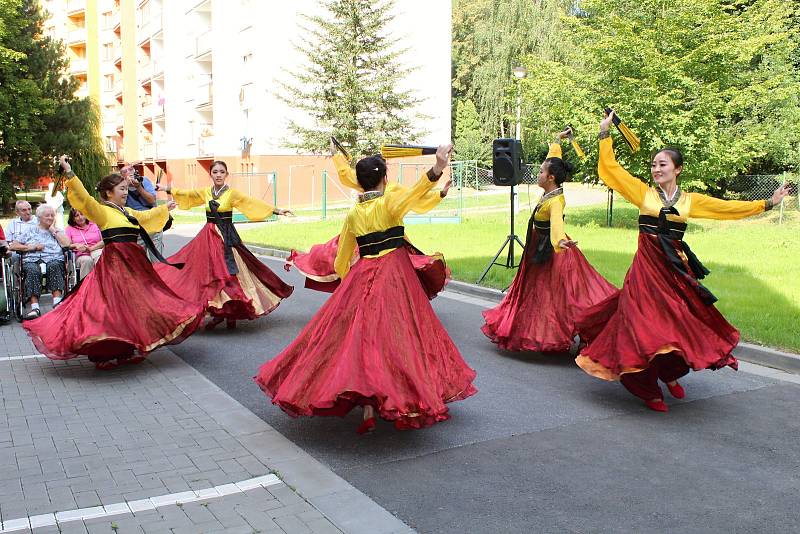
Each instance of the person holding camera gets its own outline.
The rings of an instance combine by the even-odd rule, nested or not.
[[[136,211],[145,211],[156,207],[156,191],[155,187],[149,179],[140,175],[133,164],[127,164],[120,169],[120,174],[127,180],[128,186],[128,194],[125,206]],[[163,254],[163,231],[160,230],[149,234],[152,241],[159,254]],[[155,263],[159,260],[148,250],[147,255],[151,263]],[[140,246],[144,247],[144,242],[139,241]]]
[[[572,165],[562,159],[561,141],[571,135],[570,127],[557,136],[539,170],[537,185],[544,191],[529,220],[525,246],[519,269],[508,291],[499,305],[483,312],[485,323],[481,330],[493,342],[504,350],[567,353],[571,346],[576,333],[575,319],[579,312],[601,301],[614,293],[615,288],[592,267],[564,230],[565,201],[563,184],[571,175]]]
[[[105,244],[102,259],[76,289],[68,295],[61,305],[46,315],[23,324],[37,349],[50,359],[64,360],[86,355],[101,370],[113,369],[119,364],[133,364],[142,362],[147,354],[163,345],[178,343],[194,332],[204,317],[203,307],[187,301],[170,289],[155,272],[143,249],[136,242],[140,237],[149,248],[152,244],[146,234],[163,227],[175,203],[169,202],[151,210],[139,211],[125,207],[130,182],[119,174],[111,174],[101,179],[97,186],[99,201],[89,194],[64,157],[60,161],[66,176],[67,197],[71,205],[99,227]],[[166,261],[156,252],[159,261]],[[173,270],[183,266],[172,265]]]

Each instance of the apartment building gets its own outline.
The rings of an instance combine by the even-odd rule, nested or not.
[[[319,202],[323,169],[333,176],[333,168],[325,157],[295,153],[284,147],[289,119],[303,120],[303,116],[275,96],[279,80],[289,81],[287,73],[299,67],[305,59],[294,47],[305,42],[303,15],[317,15],[325,13],[316,1],[222,0],[40,0],[50,15],[46,30],[66,43],[71,64],[69,73],[81,80],[80,96],[92,96],[100,105],[106,147],[118,162],[140,161],[142,174],[183,188],[208,185],[211,161],[222,158],[236,177],[232,184],[260,197],[276,190],[279,203],[298,206]],[[429,118],[423,126],[429,132],[423,142],[433,145],[450,139],[450,1],[404,0],[396,3],[396,15],[389,29],[408,49],[402,61],[417,68],[403,83],[424,99],[418,110]],[[328,195],[343,198],[350,193],[329,186]]]

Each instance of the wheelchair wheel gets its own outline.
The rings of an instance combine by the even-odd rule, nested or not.
[[[0,286],[0,324],[10,321],[13,313],[11,299],[13,289],[10,281],[11,277],[10,259],[2,258],[0,261],[2,264],[2,269],[0,272],[2,279],[2,283]]]
[[[24,281],[21,257],[18,262],[14,262],[11,270],[12,274],[10,278],[12,286],[11,299],[12,313],[18,322],[22,322],[23,317],[24,287]]]

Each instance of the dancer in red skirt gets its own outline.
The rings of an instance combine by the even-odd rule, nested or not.
[[[258,199],[252,198],[230,188],[226,183],[228,171],[224,161],[213,161],[210,171],[213,184],[210,188],[190,190],[164,188],[166,192],[172,195],[180,209],[206,205],[207,223],[195,238],[170,258],[171,261],[185,263],[184,269],[178,273],[165,266],[155,265],[156,270],[168,285],[185,298],[202,305],[211,316],[205,327],[209,331],[227,319],[227,328],[235,328],[235,320],[252,319],[270,313],[285,298],[291,295],[293,288],[285,283],[244,246],[232,222],[234,207],[251,220],[262,220],[272,215],[291,215],[291,211],[276,208]]]
[[[402,220],[413,204],[431,190],[447,165],[452,145],[439,147],[434,167],[411,188],[400,192],[386,192],[386,167],[383,158],[370,157],[360,160],[356,167],[357,179],[365,191],[349,213],[340,234],[335,268],[343,282],[292,343],[281,353],[261,367],[255,380],[274,403],[292,416],[332,415],[343,416],[356,406],[364,407],[363,421],[357,430],[360,434],[375,428],[375,415],[393,422],[397,428],[421,428],[449,418],[446,403],[466,398],[477,392],[472,383],[476,374],[464,361],[434,312],[413,268],[408,250],[404,245]],[[361,259],[351,266],[351,258],[358,245]]]
[[[571,166],[563,161],[560,141],[571,134],[568,130],[559,134],[556,143],[551,144],[547,157],[540,167],[537,184],[544,189],[544,193],[529,219],[525,248],[519,269],[508,291],[499,305],[482,313],[486,321],[481,331],[501,348],[513,351],[568,352],[576,334],[575,317],[581,312],[612,294],[616,289],[591,266],[573,241],[564,233],[564,210],[565,202],[562,185],[571,171]]]
[[[325,243],[312,246],[305,254],[293,249],[284,268],[288,271],[292,265],[306,277],[305,287],[325,292],[333,292],[341,281],[335,269],[334,264],[338,247],[339,236],[337,235]],[[441,252],[427,255],[412,245],[408,237],[404,235],[405,245],[409,252],[412,263],[428,297],[432,299],[442,290],[451,277]],[[355,172],[344,155],[332,143],[331,152],[340,182],[346,187],[364,192],[356,179]],[[449,181],[441,191],[430,191],[412,204],[411,211],[418,213],[425,213],[436,207],[447,194],[450,187]],[[391,183],[386,186],[386,194],[401,193],[408,189],[397,183]],[[359,258],[357,249],[352,258],[354,264]]]
[[[23,324],[37,349],[51,359],[69,359],[84,354],[100,369],[112,369],[119,363],[140,363],[146,354],[163,345],[178,343],[195,331],[205,315],[202,307],[185,300],[166,286],[154,270],[143,249],[136,242],[141,235],[151,252],[155,250],[147,234],[163,228],[174,202],[146,211],[137,211],[124,208],[129,185],[122,176],[115,174],[104,177],[97,186],[102,203],[91,197],[71,170],[69,163],[62,156],[61,165],[67,175],[68,198],[71,205],[100,227],[105,245],[103,254],[97,265],[67,297],[48,314]],[[176,266],[165,266],[177,272]],[[132,356],[137,350],[140,356]]]
[[[587,311],[578,319],[578,329],[582,340],[589,343],[575,360],[587,373],[606,380],[619,380],[634,395],[644,400],[649,408],[662,412],[668,411],[658,380],[664,381],[673,397],[682,399],[686,392],[676,380],[691,370],[718,369],[727,366],[737,369],[737,361],[731,352],[739,342],[739,333],[712,305],[717,299],[698,281],[709,273],[683,240],[689,218],[738,219],[754,215],[770,209],[787,195],[789,190],[785,185],[778,188],[770,199],[754,201],[725,201],[697,193],[683,193],[676,182],[684,164],[680,152],[670,148],[659,151],[652,160],[651,173],[657,187],[650,187],[630,174],[617,163],[608,131],[614,114],[600,122],[600,149],[598,172],[601,180],[640,209],[638,248],[621,290]]]

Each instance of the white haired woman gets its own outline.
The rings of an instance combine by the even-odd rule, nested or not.
[[[35,319],[41,315],[39,300],[42,290],[41,264],[45,264],[47,275],[47,290],[52,293],[54,307],[60,303],[65,289],[66,269],[62,247],[70,246],[70,240],[63,231],[57,229],[54,224],[56,215],[54,210],[50,205],[42,204],[36,208],[36,215],[39,224],[26,230],[17,240],[20,245],[19,250],[24,253],[22,267],[25,274],[24,296],[26,302],[30,299],[31,309],[24,319]]]

